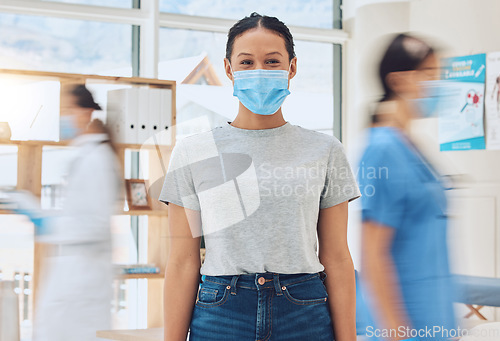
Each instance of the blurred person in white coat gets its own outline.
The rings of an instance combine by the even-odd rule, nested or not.
[[[111,241],[110,218],[116,211],[118,198],[121,193],[120,168],[112,142],[105,126],[98,120],[91,121],[92,111],[101,109],[85,86],[78,85],[70,88],[61,99],[61,140],[71,140],[70,145],[76,148],[76,156],[68,169],[62,213],[39,222],[37,241],[52,245],[52,255],[44,259],[44,266],[40,278],[40,288],[36,305],[33,334],[33,341],[81,341],[96,340],[96,330],[111,329],[111,308],[113,271],[111,261],[112,246]]]

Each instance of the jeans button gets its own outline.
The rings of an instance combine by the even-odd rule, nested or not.
[[[264,285],[265,283],[265,278],[264,277],[260,277],[258,280],[258,282],[260,285]]]

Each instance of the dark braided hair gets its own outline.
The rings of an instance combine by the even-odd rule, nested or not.
[[[267,16],[263,16],[255,12],[252,13],[252,14],[238,21],[228,32],[228,39],[226,47],[226,58],[231,62],[231,56],[235,39],[240,35],[249,30],[260,27],[270,30],[276,33],[284,39],[286,49],[289,56],[289,60],[292,60],[295,56],[294,45],[293,38],[288,28],[285,24],[275,17]]]

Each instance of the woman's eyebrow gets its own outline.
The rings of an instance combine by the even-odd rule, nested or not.
[[[242,52],[238,54],[237,57],[244,55],[249,56],[253,56],[253,54],[244,52]],[[273,54],[277,54],[281,56],[283,56],[280,52],[276,51],[275,52],[271,52],[266,54],[266,56],[273,55]]]

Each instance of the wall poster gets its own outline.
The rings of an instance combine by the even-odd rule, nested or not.
[[[484,108],[486,64],[486,54],[476,54],[476,55],[448,58],[443,61],[444,69],[443,77],[447,84],[443,91],[443,95],[440,102],[439,121],[439,139],[441,151],[485,149],[485,141],[483,120]]]

